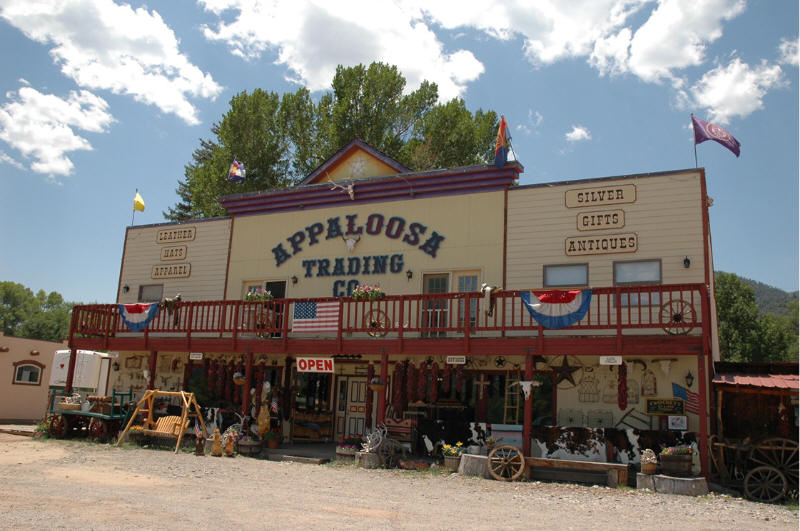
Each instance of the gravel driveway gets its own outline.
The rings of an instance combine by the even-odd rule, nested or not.
[[[697,498],[624,489],[535,482],[506,483],[433,471],[368,470],[340,464],[322,466],[236,457],[197,457],[192,454],[139,448],[119,448],[80,441],[40,440],[0,433],[0,528],[135,529],[186,529],[371,528],[480,529],[535,528],[558,529],[798,529],[798,512],[781,506],[760,504],[717,494]]]

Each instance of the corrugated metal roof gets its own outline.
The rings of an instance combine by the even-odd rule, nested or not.
[[[787,389],[798,390],[800,379],[797,374],[716,374],[711,383],[717,384],[778,389]]]

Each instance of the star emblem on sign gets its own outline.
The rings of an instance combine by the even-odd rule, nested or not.
[[[573,374],[582,368],[578,366],[570,366],[569,363],[568,356],[563,356],[561,365],[555,366],[550,366],[556,375],[556,385],[564,381],[568,381],[573,386],[577,385],[573,376]]]

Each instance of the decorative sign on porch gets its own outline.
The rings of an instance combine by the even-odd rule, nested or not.
[[[683,399],[671,398],[646,398],[646,413],[649,415],[666,415],[670,416],[681,415],[679,416],[685,415],[685,402]]]
[[[599,356],[599,365],[622,365],[622,356]]]
[[[461,365],[466,364],[466,356],[462,355],[458,355],[454,356],[447,356],[446,358],[446,362],[447,364],[456,365]]]
[[[334,373],[334,360],[331,358],[297,358],[297,368],[298,372],[327,373]]]
[[[680,415],[675,416],[671,415],[672,416],[668,416],[668,428],[671,430],[687,430],[688,425],[686,416]]]
[[[191,352],[189,356],[190,361],[191,360],[202,360],[203,358],[203,353],[201,352]]]

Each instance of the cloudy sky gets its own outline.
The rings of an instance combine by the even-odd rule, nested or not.
[[[491,109],[505,115],[512,131],[514,153],[526,168],[520,184],[527,184],[689,168],[695,164],[689,116],[692,112],[729,130],[743,145],[740,159],[712,141],[696,146],[699,164],[707,169],[715,267],[789,290],[798,290],[798,3],[794,1],[694,0],[540,0],[525,2],[386,0],[354,1],[212,0],[120,3],[109,0],[0,0],[0,249],[0,279],[59,293],[76,302],[114,302],[125,229],[132,221],[132,200],[137,187],[148,208],[135,216],[135,225],[163,222],[162,212],[177,201],[175,187],[201,138],[210,138],[210,126],[220,119],[234,93],[261,88],[283,94],[306,85],[317,97],[329,87],[336,66],[380,61],[397,65],[413,90],[423,79],[437,83],[441,101],[461,96],[471,110]]]

